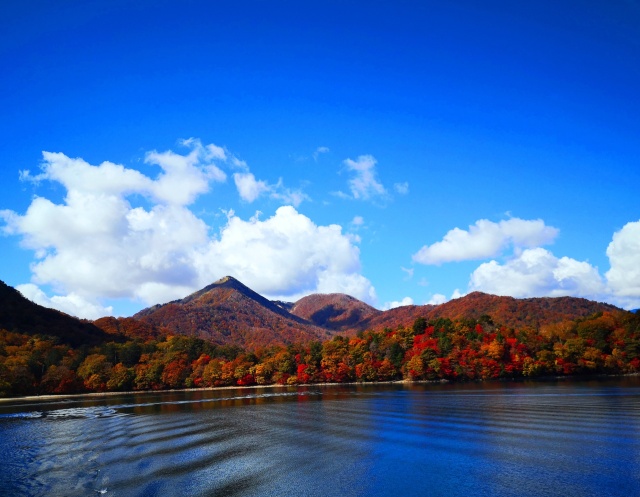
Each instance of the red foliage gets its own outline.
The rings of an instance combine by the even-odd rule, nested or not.
[[[255,378],[252,374],[247,374],[241,378],[237,380],[237,385],[242,386],[246,386],[255,385]]]
[[[311,379],[310,375],[306,373],[306,370],[310,367],[306,364],[298,364],[297,369],[297,378],[299,383],[309,383]]]

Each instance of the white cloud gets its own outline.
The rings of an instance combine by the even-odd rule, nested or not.
[[[461,293],[459,289],[455,289],[452,294],[451,296],[451,300],[457,299],[462,297],[466,295],[466,294]]]
[[[369,281],[360,274],[359,248],[353,244],[353,239],[342,232],[339,225],[319,226],[290,206],[283,206],[276,211],[275,215],[263,222],[255,218],[245,221],[231,214],[219,237],[211,241],[206,249],[199,254],[196,265],[199,274],[206,274],[212,280],[226,274],[232,275],[255,290],[272,298],[296,299],[313,292],[328,293],[334,292],[347,293],[370,303],[375,302],[375,290]]]
[[[364,223],[364,218],[361,216],[355,216],[351,222],[352,225],[358,227],[363,225]]]
[[[278,184],[271,186],[270,197],[277,200],[286,205],[292,205],[297,208],[303,201],[310,200],[310,197],[300,190],[294,190],[284,187],[282,179],[279,179]]]
[[[456,288],[452,293],[451,297],[449,299],[443,294],[437,293],[432,295],[430,299],[426,303],[426,305],[439,305],[451,300],[457,299],[462,297],[466,294],[461,293],[459,289]]]
[[[585,261],[579,261],[566,256],[558,258],[551,252],[539,246],[553,242],[558,233],[557,229],[547,225],[541,220],[531,221],[513,218],[499,223],[482,220],[478,221],[466,231],[456,228],[448,232],[442,241],[424,247],[413,256],[414,261],[429,264],[494,257],[502,254],[510,245],[513,249],[512,255],[503,263],[493,260],[482,264],[471,274],[468,286],[469,291],[477,290],[492,294],[512,296],[518,298],[572,296],[607,302],[626,308],[640,308],[640,221],[628,223],[619,231],[614,234],[606,252],[610,262],[610,268],[603,277],[596,267]]]
[[[383,307],[382,310],[387,310],[403,306],[414,305],[414,300],[410,297],[405,297],[400,301],[398,301],[386,302]]]
[[[519,248],[527,248],[552,243],[559,231],[554,227],[548,226],[541,220],[526,220],[514,218],[496,223],[483,219],[470,226],[468,231],[455,228],[447,233],[442,241],[423,247],[413,256],[413,260],[418,263],[438,265],[447,262],[482,259],[497,256],[509,245]]]
[[[349,181],[349,185],[353,198],[358,199],[367,200],[374,197],[383,196],[387,193],[383,185],[377,180],[375,167],[377,162],[373,156],[369,155],[362,155],[355,161],[351,159],[344,160],[343,163],[349,171],[355,173]]]
[[[444,294],[439,294],[437,293],[433,295],[432,296],[429,301],[426,302],[427,305],[439,305],[444,303],[448,300]]]
[[[204,147],[198,139],[188,139],[180,143],[192,150],[185,156],[170,151],[162,152],[153,151],[146,154],[145,163],[159,166],[162,171],[154,180],[135,170],[106,161],[96,167],[79,158],[73,159],[62,153],[44,152],[40,175],[32,176],[30,171],[21,171],[20,179],[36,182],[46,180],[58,182],[67,189],[68,195],[125,196],[129,194],[137,193],[150,197],[156,202],[179,205],[190,205],[198,195],[208,192],[210,181],[221,182],[226,181],[226,174],[212,162],[225,157],[223,150],[212,144]]]
[[[21,171],[20,178],[24,180],[38,182],[44,180],[57,181],[71,191],[81,190],[87,192],[114,194],[147,191],[152,189],[152,181],[138,171],[124,168],[124,166],[108,162],[104,162],[98,166],[92,166],[80,158],[74,159],[68,157],[62,153],[54,153],[44,151],[41,166],[41,173],[35,176],[31,176],[30,171]]]
[[[405,182],[401,183],[395,183],[394,186],[394,190],[398,193],[402,195],[405,195],[409,193],[409,186],[408,182]]]
[[[263,194],[267,194],[270,198],[278,200],[284,204],[292,205],[297,208],[304,200],[309,200],[308,196],[300,190],[292,190],[284,187],[282,179],[280,179],[276,185],[270,185],[266,182],[261,180],[256,180],[255,175],[247,171],[243,173],[234,173],[233,177],[239,194],[242,200],[249,203],[253,202]]]
[[[227,161],[227,153],[223,147],[220,147],[214,144],[209,144],[203,147],[201,142],[199,139],[191,137],[192,138],[180,140],[179,143],[184,146],[193,148],[198,150],[198,153],[206,158],[206,160],[219,159],[217,160]]]
[[[248,169],[248,165],[246,162],[235,157],[232,157],[231,161],[231,165],[235,168],[241,170],[247,171]]]
[[[219,147],[213,145],[203,146],[199,140],[193,138],[180,142],[185,146],[191,148],[191,152],[186,156],[177,154],[170,150],[162,153],[155,151],[148,152],[145,157],[145,163],[158,165],[163,171],[152,183],[152,193],[157,201],[179,205],[187,205],[192,204],[196,197],[209,191],[209,185],[210,181],[222,182],[226,180],[226,174],[213,163],[214,160],[220,160],[227,157]]]
[[[601,297],[605,290],[605,285],[596,268],[585,262],[581,262],[567,257],[557,258],[550,252],[542,248],[525,249],[502,265],[495,260],[482,264],[472,273],[469,284],[469,291],[477,290],[498,295],[507,295],[519,298],[529,297],[556,296],[571,296],[597,299]]]
[[[640,221],[628,223],[619,231],[614,234],[606,252],[610,262],[610,269],[606,274],[610,290],[620,301],[623,305],[633,308],[640,308]]]
[[[263,193],[268,192],[271,190],[265,181],[258,181],[252,173],[235,173],[233,176],[239,195],[245,201],[250,203],[254,201]]]
[[[37,286],[33,284],[22,284],[15,288],[26,298],[42,306],[59,310],[68,314],[87,319],[97,319],[104,316],[113,314],[113,307],[104,307],[94,302],[89,302],[73,292],[65,296],[54,296],[50,298]]]
[[[184,143],[192,149],[185,157],[171,152],[147,154],[148,161],[162,166],[163,173],[153,179],[135,170],[107,162],[95,167],[80,159],[71,159],[62,154],[46,154],[42,173],[35,177],[25,173],[24,178],[34,181],[56,181],[68,189],[63,201],[57,204],[43,197],[36,197],[23,215],[8,210],[0,211],[5,226],[0,227],[5,233],[20,236],[24,247],[34,250],[36,258],[32,266],[32,286],[23,287],[31,298],[74,314],[89,317],[106,310],[98,305],[101,299],[133,299],[153,304],[180,298],[229,273],[259,292],[275,296],[296,297],[315,292],[346,292],[371,303],[375,302],[375,289],[361,273],[357,238],[343,233],[338,225],[318,226],[291,207],[282,207],[268,220],[260,221],[257,215],[246,222],[229,212],[226,224],[217,236],[210,236],[210,227],[186,206],[209,188],[207,183],[223,179],[206,161],[231,157],[222,148],[192,140]],[[151,203],[150,207],[133,207],[129,201],[129,195],[144,195]],[[49,285],[67,294],[48,298],[36,285]],[[176,176],[172,191],[165,183],[168,176]],[[295,192],[283,190],[275,194],[295,196]]]

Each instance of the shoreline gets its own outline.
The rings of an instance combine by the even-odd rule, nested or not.
[[[192,388],[176,389],[154,390],[146,390],[111,392],[93,392],[70,394],[53,394],[35,395],[16,397],[6,397],[0,398],[0,404],[13,401],[59,400],[85,398],[103,398],[112,397],[120,395],[140,395],[188,392],[213,391],[236,390],[253,390],[263,388],[275,388],[287,389],[303,387],[322,386],[365,385],[413,384],[424,383],[450,383],[445,380],[437,380],[433,381],[427,380],[414,381],[410,380],[394,380],[392,381],[361,382],[327,383],[311,383],[290,385],[272,384],[262,385],[230,386]]]
[[[273,384],[263,385],[210,387],[158,390],[147,390],[112,392],[93,392],[70,394],[50,394],[0,398],[0,405],[12,402],[33,401],[68,400],[85,398],[90,399],[114,397],[120,395],[140,395],[212,391],[270,389],[287,389],[303,387],[314,387],[349,386],[388,385],[451,384],[480,383],[498,383],[531,381],[535,382],[608,379],[640,376],[640,372],[615,375],[584,375],[562,376],[549,376],[533,378],[503,378],[488,380],[479,380],[463,382],[453,382],[445,379],[435,380],[411,380],[407,379],[386,381],[362,382],[347,382],[341,383],[333,382],[312,383],[289,385]]]

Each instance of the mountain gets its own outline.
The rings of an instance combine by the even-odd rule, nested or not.
[[[612,305],[571,297],[518,299],[475,292],[440,305],[405,306],[385,311],[380,311],[359,300],[344,294],[316,294],[305,297],[294,303],[268,300],[232,277],[226,277],[182,299],[144,309],[130,318],[105,317],[90,323],[38,305],[23,297],[19,292],[0,281],[0,329],[28,334],[45,334],[59,337],[61,342],[76,346],[85,344],[90,345],[127,338],[145,340],[171,334],[180,334],[199,337],[220,345],[236,345],[251,350],[270,345],[327,340],[337,333],[352,335],[367,329],[380,330],[387,327],[393,329],[401,325],[408,327],[420,316],[428,320],[440,318],[459,319],[478,319],[487,314],[495,323],[514,328],[539,328],[548,324],[589,316],[599,312],[621,310]]]
[[[291,313],[318,326],[337,331],[352,330],[365,320],[381,314],[381,311],[355,298],[345,294],[334,293],[330,294],[314,294],[303,298],[293,304],[290,309]]]
[[[323,341],[332,336],[332,331],[318,326],[288,312],[286,303],[273,302],[263,297],[232,277],[228,276],[182,299],[144,309],[133,316],[133,318],[160,328],[165,328],[171,333],[200,337],[221,345],[233,344],[252,350],[262,346],[317,340]]]
[[[142,336],[160,332],[200,337],[221,345],[232,344],[251,350],[264,346],[316,340],[323,341],[338,333],[349,335],[368,329],[379,330],[387,327],[394,329],[401,325],[408,327],[419,317],[427,319],[448,318],[454,320],[462,318],[477,319],[487,314],[494,322],[515,328],[538,328],[547,324],[588,316],[598,312],[617,310],[614,306],[572,297],[518,299],[475,292],[440,305],[405,306],[385,311],[380,311],[361,301],[345,294],[312,294],[293,303],[268,300],[232,277],[228,276],[182,299],[145,309],[134,315],[130,322],[108,321],[109,331],[117,331],[128,336]],[[149,328],[136,325],[139,320]]]
[[[92,323],[75,318],[59,311],[43,307],[27,299],[17,290],[0,281],[0,329],[30,335],[46,335],[58,337],[62,343],[68,344],[76,347],[84,344],[93,345],[106,341],[117,340],[121,337],[110,336]]]
[[[613,311],[620,311],[620,309],[612,305],[574,297],[549,297],[517,299],[512,297],[491,295],[480,292],[473,292],[461,298],[452,300],[444,304],[435,307],[428,314],[429,319],[435,319],[441,317],[456,319],[463,317],[476,319],[483,315],[488,315],[496,322],[509,327],[518,328],[526,327],[535,329],[548,324],[589,316],[598,312]]]
[[[473,292],[463,297],[451,300],[441,305],[407,306],[392,309],[358,324],[358,329],[380,329],[386,327],[395,328],[400,324],[408,326],[418,317],[423,317],[428,320],[443,318],[454,320],[462,318],[477,319],[484,315],[490,316],[494,322],[513,328],[530,328],[535,329],[548,324],[589,316],[598,312],[613,311],[620,311],[620,309],[612,305],[574,297],[550,297],[518,299],[512,297],[491,295],[480,292]]]

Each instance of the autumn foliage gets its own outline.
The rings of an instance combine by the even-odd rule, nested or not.
[[[624,312],[603,312],[584,318],[547,325],[538,330],[510,328],[496,324],[486,314],[478,319],[416,319],[411,327],[362,332],[353,337],[336,336],[325,342],[313,341],[303,345],[273,346],[248,352],[236,346],[218,346],[202,339],[178,335],[151,339],[138,338],[124,342],[106,342],[100,345],[75,347],[60,343],[60,338],[43,335],[29,335],[0,329],[0,393],[4,396],[90,392],[170,389],[279,384],[288,385],[328,382],[365,382],[399,380],[438,380],[461,381],[550,376],[639,373],[640,369],[640,315]]]

